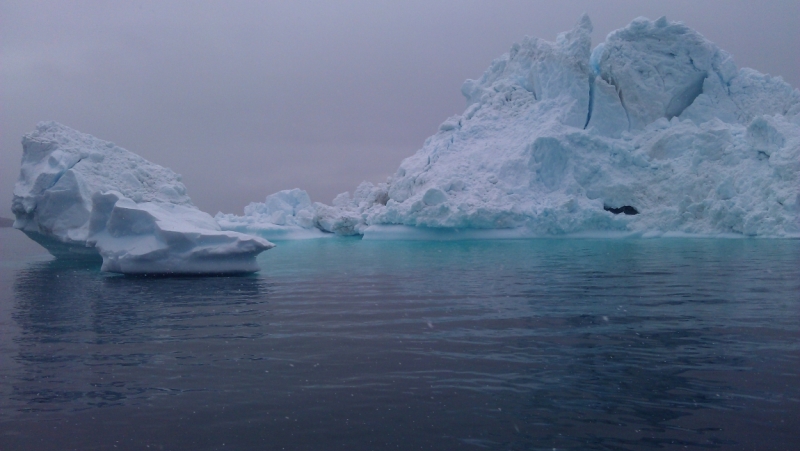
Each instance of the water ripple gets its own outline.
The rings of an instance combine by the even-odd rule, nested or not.
[[[603,241],[581,240],[504,242],[373,243],[350,240],[321,240],[283,244],[259,258],[264,270],[260,276],[203,278],[131,278],[102,274],[97,269],[56,261],[8,265],[13,285],[4,301],[11,305],[11,326],[0,348],[0,388],[0,444],[19,445],[17,430],[57,439],[40,421],[69,422],[76,435],[59,438],[75,448],[89,448],[79,435],[92,431],[97,442],[106,437],[93,426],[100,411],[110,434],[123,434],[131,418],[164,444],[186,443],[174,431],[183,430],[193,433],[192,449],[218,449],[213,438],[222,435],[243,448],[266,439],[271,445],[305,449],[357,449],[482,447],[492,449],[735,449],[758,446],[766,430],[777,447],[797,445],[800,391],[796,383],[800,360],[800,243],[792,241],[637,240]],[[130,443],[145,445],[144,437]]]

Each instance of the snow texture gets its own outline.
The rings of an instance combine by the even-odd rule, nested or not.
[[[33,133],[23,137],[23,155],[19,180],[15,186],[12,210],[16,217],[14,226],[44,246],[55,256],[82,255],[91,258],[103,257],[102,270],[130,274],[189,274],[254,272],[259,270],[254,257],[275,245],[263,239],[229,231],[222,231],[214,219],[193,205],[179,176],[170,170],[152,163],[122,148],[54,122],[41,122]]]
[[[626,27],[610,33],[604,43],[591,50],[591,22],[585,14],[571,31],[559,35],[554,43],[527,37],[493,62],[479,80],[467,80],[461,89],[468,102],[465,113],[447,119],[416,154],[404,160],[386,184],[362,183],[352,196],[344,192],[330,205],[304,205],[301,217],[280,216],[279,222],[344,235],[358,234],[376,238],[443,236],[444,231],[511,229],[515,231],[485,236],[731,236],[800,237],[800,93],[779,78],[736,67],[731,56],[680,22],[639,18]],[[242,217],[224,216],[228,221],[247,225],[247,230],[270,227],[272,216],[249,212]],[[478,236],[452,233],[446,236]]]

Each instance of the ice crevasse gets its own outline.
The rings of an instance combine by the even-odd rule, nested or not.
[[[102,270],[128,274],[221,274],[254,272],[259,269],[255,259],[259,253],[275,246],[263,238],[222,230],[212,216],[197,209],[192,203],[178,175],[114,144],[77,131],[55,122],[41,122],[35,131],[23,137],[23,156],[19,179],[15,186],[12,210],[16,217],[14,225],[57,257],[66,256],[102,260]]]
[[[447,119],[417,153],[405,160],[385,184],[362,183],[352,194],[342,193],[330,205],[312,204],[303,190],[284,191],[268,196],[266,202],[250,204],[244,215],[218,214],[216,219],[225,228],[270,236],[306,229],[311,237],[318,231],[369,237],[444,237],[448,231],[459,231],[464,236],[562,236],[588,234],[800,237],[800,92],[780,79],[747,68],[737,69],[731,56],[683,23],[640,18],[608,35],[605,42],[591,49],[591,22],[585,14],[571,31],[560,34],[554,42],[527,37],[493,62],[479,80],[467,80],[461,89],[468,103],[465,113]]]

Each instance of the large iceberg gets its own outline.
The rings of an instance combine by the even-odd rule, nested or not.
[[[571,31],[559,35],[555,43],[527,37],[494,62],[479,80],[467,80],[461,89],[468,102],[464,114],[447,119],[417,153],[403,161],[393,177],[383,184],[361,183],[352,196],[344,192],[330,205],[306,205],[295,221],[288,212],[278,217],[283,225],[317,229],[342,235],[361,234],[367,237],[502,237],[610,234],[645,236],[682,235],[800,237],[800,93],[782,80],[747,69],[737,69],[730,55],[682,23],[640,18],[609,34],[605,42],[591,50],[591,21],[585,14]],[[255,206],[243,216],[224,215],[225,221],[254,233],[272,226],[274,216],[259,214]]]
[[[213,218],[193,205],[178,175],[113,144],[79,132],[54,122],[41,122],[34,132],[23,137],[23,156],[19,179],[15,186],[12,210],[16,217],[14,225],[58,257],[67,255],[94,258],[102,257],[102,271],[132,274],[219,274],[253,272],[259,269],[254,257],[275,245],[264,239],[235,232],[222,230]]]

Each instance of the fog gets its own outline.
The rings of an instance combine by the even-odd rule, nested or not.
[[[218,2],[176,1],[78,2],[2,2],[0,12],[0,216],[8,217],[22,150],[19,139],[41,120],[53,120],[112,142],[181,174],[194,203],[212,215],[218,211],[240,213],[245,205],[278,190],[298,187],[308,190],[314,200],[328,202],[338,193],[352,190],[363,180],[381,182],[394,172],[402,159],[413,154],[449,115],[462,113],[465,104],[459,88],[466,78],[478,78],[493,60],[526,34],[553,40],[558,32],[569,30],[582,12],[588,12],[594,24],[594,45],[601,43],[610,31],[624,26],[637,16],[684,21],[733,55],[737,65],[781,76],[795,87],[800,86],[800,61],[798,57],[800,2],[792,1],[649,1],[407,1],[366,1]]]

